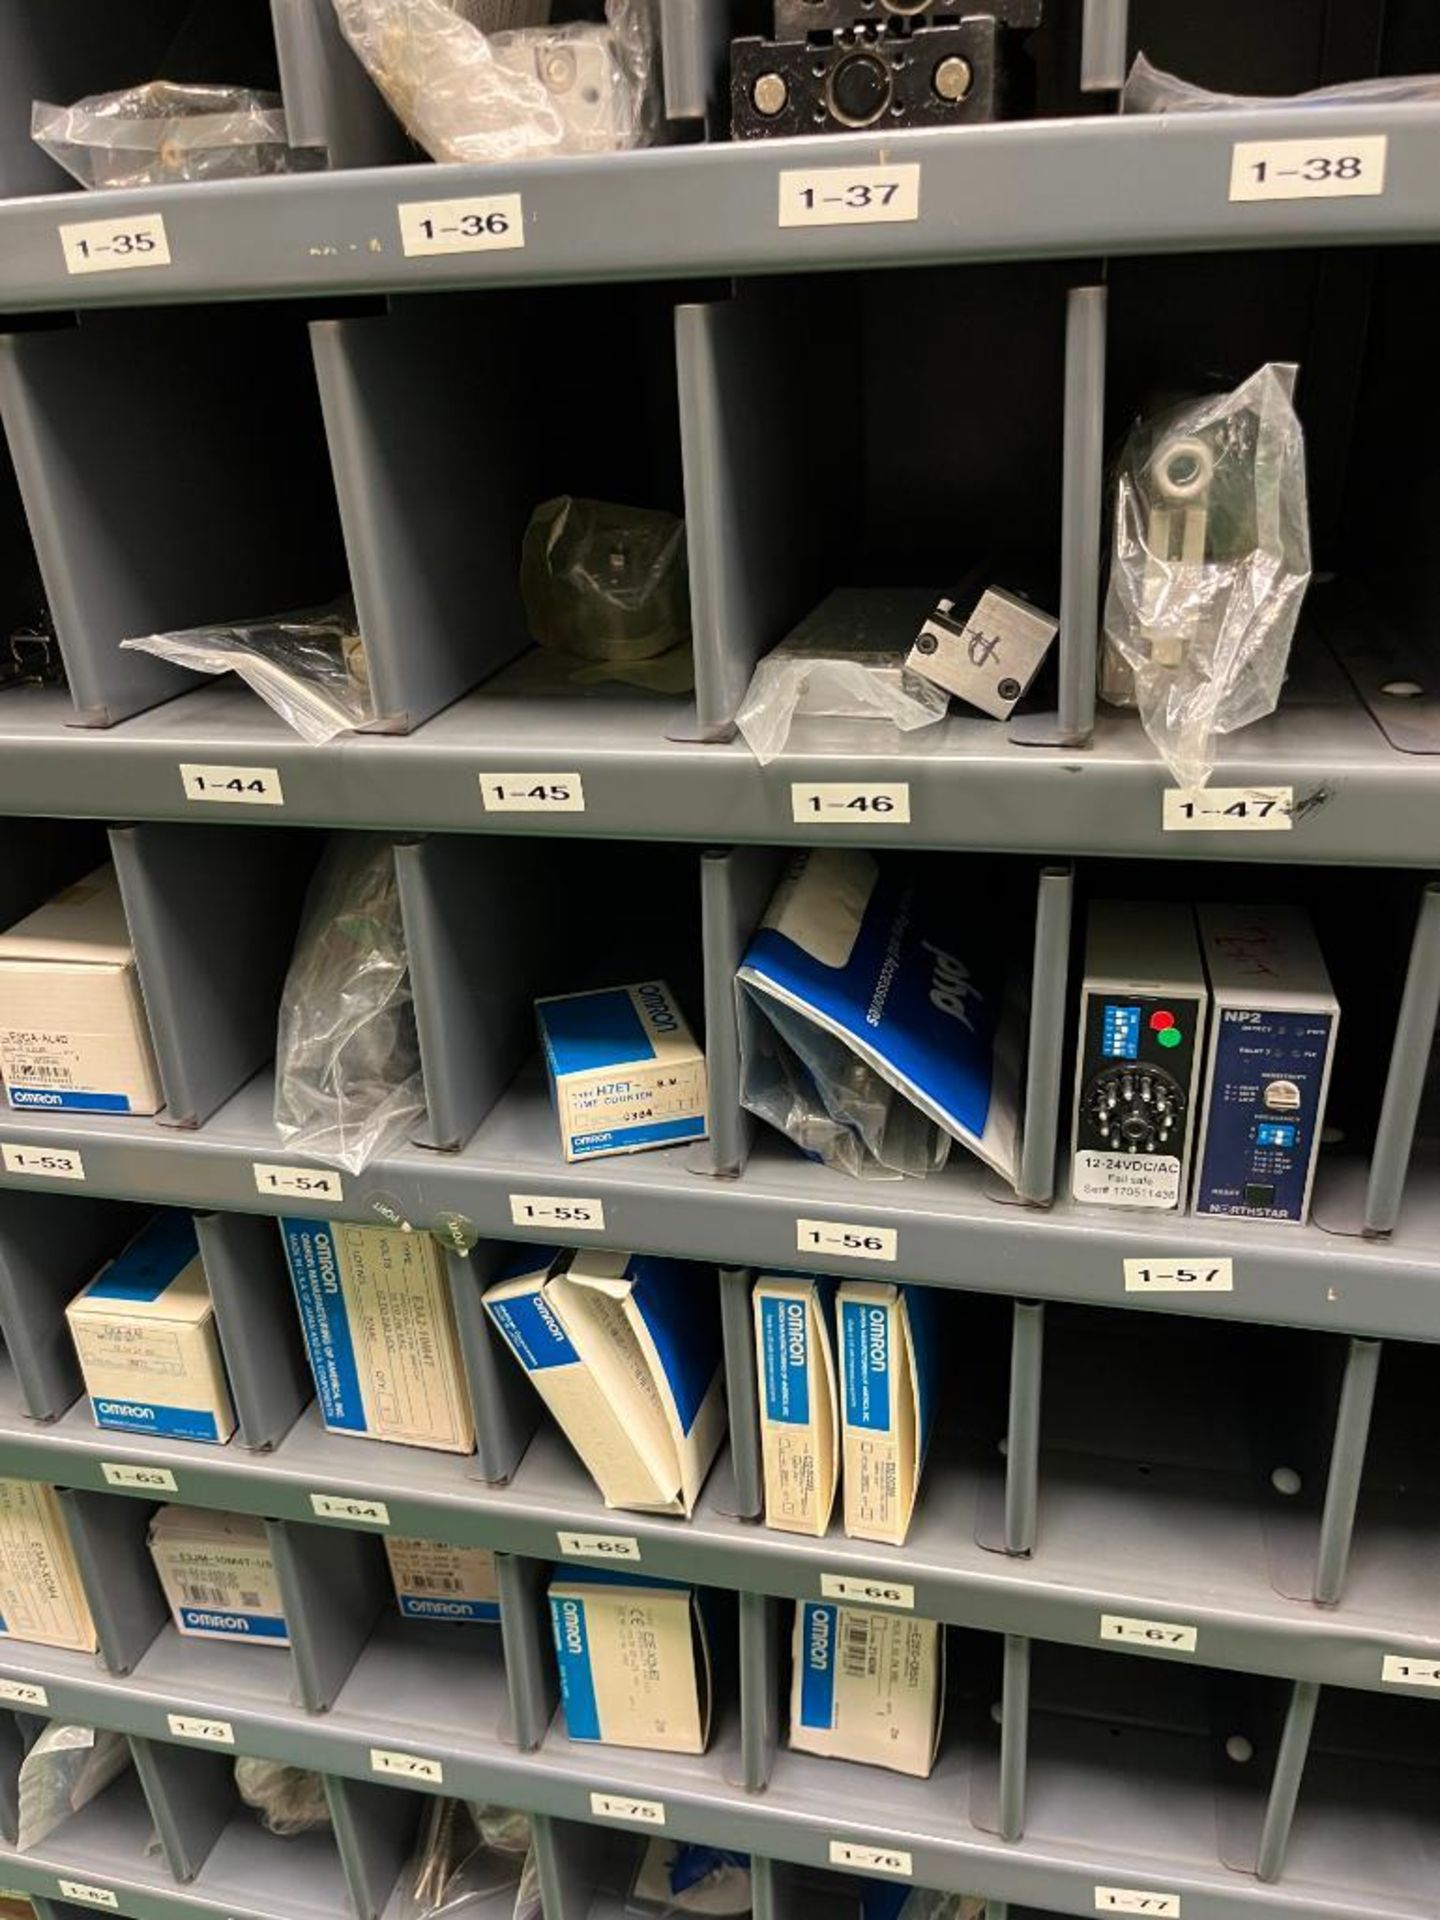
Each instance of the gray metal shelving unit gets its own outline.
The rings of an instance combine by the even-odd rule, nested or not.
[[[955,131],[747,145],[721,139],[730,0],[662,0],[668,140],[645,153],[487,169],[423,165],[341,40],[329,0],[0,0],[0,315],[0,621],[53,616],[69,689],[0,692],[0,925],[108,852],[117,866],[167,1100],[159,1119],[0,1111],[0,1472],[56,1485],[98,1631],[98,1657],[0,1640],[0,1883],[34,1896],[43,1920],[103,1907],[142,1920],[402,1920],[396,1888],[428,1792],[473,1795],[532,1814],[546,1920],[620,1920],[638,1839],[662,1831],[751,1852],[756,1920],[854,1916],[858,1873],[983,1897],[988,1920],[1048,1913],[1433,1920],[1440,1849],[1433,1713],[1440,1684],[1440,1490],[1426,1424],[1440,1334],[1440,1136],[1423,1094],[1440,1003],[1440,847],[1430,447],[1434,376],[1427,327],[1440,273],[1440,103],[1119,118],[1113,97],[1138,46],[1223,86],[1279,93],[1364,72],[1440,69],[1440,29],[1406,0],[1295,0],[1278,15],[1222,0],[1199,23],[1151,0],[1048,0],[1034,118]],[[792,783],[863,778],[905,790],[905,819],[867,819],[853,843],[915,852],[1015,901],[1031,986],[1020,1199],[962,1160],[923,1186],[863,1186],[798,1158],[741,1110],[733,974],[788,848],[810,839]],[[1307,1227],[1094,1213],[1065,1197],[1067,1028],[1084,903],[1144,859],[1148,878],[1293,899],[1365,934],[1343,986],[1354,1120],[1327,1152]],[[1095,706],[1105,447],[1148,389],[1192,372],[1300,358],[1320,572],[1278,713],[1222,745],[1217,784],[1276,792],[1280,832],[1175,835],[1163,825],[1164,773],[1132,717]],[[899,1550],[763,1528],[750,1290],[756,1270],[826,1268],[804,1231],[816,1221],[891,1240],[894,1257],[849,1269],[936,1287],[960,1358],[911,1537]],[[515,1246],[566,1241],[675,1254],[719,1291],[726,1338],[729,1438],[690,1522],[609,1511],[489,1331],[479,1293]],[[1003,727],[960,715],[917,735],[807,721],[765,769],[730,736],[751,667],[848,566],[862,520],[879,570],[922,581],[962,524],[981,548],[1023,523],[1057,558],[1058,666],[1036,707]],[[351,1177],[289,1155],[271,1119],[275,1003],[320,829],[392,833],[427,1093],[411,1144]],[[275,1222],[280,1214],[410,1224],[442,1242],[479,1437],[471,1459],[326,1433],[314,1407]],[[555,971],[554,901],[601,897],[595,980],[665,974],[704,1020],[713,1109],[704,1146],[564,1167],[532,1050],[529,999]],[[559,1715],[543,1584],[573,1538],[624,1537],[646,1571],[715,1590],[724,1682],[710,1750],[694,1760],[570,1743]],[[513,563],[530,505],[574,488],[686,514],[696,643],[693,696],[575,687],[528,652]],[[224,1448],[96,1429],[65,1337],[64,1303],[155,1203],[194,1211],[240,1426]],[[292,133],[327,162],[303,176],[83,196],[27,139],[29,105],[139,78],[171,49],[284,92]],[[946,1625],[951,1691],[940,1761],[926,1781],[789,1752],[783,1732],[791,1605],[849,1576]],[[121,635],[353,593],[380,719],[372,730],[307,746],[247,692],[116,650]],[[256,1514],[266,1521],[294,1646],[283,1652],[179,1637],[143,1546],[158,1498]],[[37,1849],[14,1847],[17,1763],[47,1714],[127,1735],[135,1768]],[[395,1613],[379,1538],[387,1529],[495,1550],[500,1629],[416,1625]],[[1229,196],[1237,142],[1383,138],[1383,192],[1244,203]],[[855,164],[919,168],[914,221],[799,230],[776,223],[781,172]],[[309,1765],[325,1775],[332,1830],[280,1841],[237,1806],[236,1753]],[[407,256],[401,206],[518,195],[523,245],[465,255]],[[166,238],[153,271],[71,273],[62,230],[95,217]],[[566,780],[563,812],[490,812],[487,780]],[[183,771],[243,767],[266,806],[206,806]],[[586,1209],[593,1228],[528,1225],[535,1197]],[[832,399],[860,369],[863,463]],[[325,1175],[313,1199],[276,1194],[276,1167]]]

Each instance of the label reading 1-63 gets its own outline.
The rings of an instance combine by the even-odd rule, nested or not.
[[[316,1517],[388,1527],[391,1523],[388,1507],[385,1502],[353,1496],[311,1492],[310,1503]]]
[[[443,1763],[439,1760],[402,1751],[372,1748],[370,1752],[371,1770],[376,1773],[439,1785],[443,1784]]]
[[[172,1471],[163,1467],[143,1464],[101,1461],[102,1474],[108,1485],[154,1492],[174,1493],[178,1491],[177,1479]]]
[[[339,1203],[343,1200],[343,1184],[340,1173],[332,1169],[312,1169],[265,1163],[252,1163],[256,1187],[262,1195],[291,1196],[309,1200]]]
[[[898,1229],[804,1219],[796,1221],[796,1249],[802,1253],[889,1262],[894,1263],[898,1256]]]
[[[179,769],[186,798],[192,801],[227,804],[252,804],[280,807],[285,803],[278,769],[271,767],[210,765],[180,763]]]
[[[583,813],[586,809],[582,777],[578,772],[513,775],[482,773],[478,776],[482,805],[486,811],[537,813]]]
[[[1402,1685],[1440,1690],[1440,1660],[1387,1654],[1382,1660],[1382,1685]]]
[[[1234,1292],[1233,1261],[1229,1258],[1170,1258],[1124,1259],[1124,1283],[1126,1292],[1187,1294]]]
[[[1290,831],[1294,824],[1292,786],[1257,788],[1168,788],[1162,795],[1162,831],[1167,832],[1263,832]]]
[[[642,1557],[639,1541],[636,1537],[559,1531],[557,1537],[559,1551],[563,1557],[639,1562]]]
[[[792,818],[798,824],[821,826],[853,826],[873,824],[906,825],[910,823],[910,792],[908,783],[791,782]]]
[[[170,1713],[166,1717],[169,1730],[176,1738],[196,1740],[212,1744],[232,1747],[236,1744],[233,1726],[228,1721],[199,1716]]]
[[[163,216],[159,214],[121,216],[59,225],[58,231],[68,274],[73,275],[171,265],[171,259]]]
[[[558,1227],[570,1231],[602,1231],[605,1226],[604,1206],[600,1199],[518,1194],[510,1194],[512,1224],[522,1227]]]
[[[1233,149],[1229,199],[1235,202],[1378,196],[1384,194],[1388,140],[1384,135],[1373,136],[1238,142]]]
[[[822,1598],[851,1602],[871,1606],[913,1610],[915,1605],[915,1591],[912,1585],[879,1579],[825,1573],[819,1578]]]
[[[525,240],[521,194],[508,194],[400,204],[397,209],[403,252],[407,258],[524,248]]]
[[[1180,1920],[1181,1900],[1178,1894],[1160,1891],[1096,1886],[1094,1892],[1094,1905],[1097,1912],[1137,1914],[1152,1916],[1152,1920]]]
[[[829,1860],[832,1865],[856,1870],[906,1878],[913,1877],[913,1859],[909,1850],[881,1847],[832,1839],[829,1843]]]
[[[13,1143],[0,1143],[0,1157],[7,1172],[32,1176],[57,1178],[83,1182],[86,1178],[81,1155],[78,1150]]]
[[[597,1817],[630,1821],[649,1826],[663,1827],[666,1823],[664,1802],[592,1791],[590,1798],[592,1813]]]
[[[1198,1649],[1198,1629],[1193,1625],[1108,1615],[1101,1615],[1099,1632],[1101,1641],[1139,1646],[1172,1653],[1191,1653]]]
[[[881,167],[836,167],[782,170],[779,176],[778,225],[782,228],[908,222],[919,219],[920,166],[917,162]]]
[[[40,1708],[49,1708],[48,1692],[42,1685],[0,1678],[0,1699],[15,1705]]]

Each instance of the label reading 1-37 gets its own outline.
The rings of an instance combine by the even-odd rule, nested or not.
[[[782,170],[779,176],[778,225],[782,228],[907,222],[919,220],[920,170],[918,162],[880,167],[846,166]]]

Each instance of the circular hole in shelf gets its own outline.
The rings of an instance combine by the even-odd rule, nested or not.
[[[1121,1734],[1121,1729],[1116,1726],[1111,1726],[1108,1730],[1110,1737],[1115,1738],[1119,1738]]]
[[[1000,1725],[1003,1717],[1002,1703],[997,1701],[990,1706],[990,1717],[993,1723]]]
[[[1270,1476],[1271,1484],[1276,1492],[1286,1496],[1292,1496],[1299,1493],[1303,1484],[1302,1477],[1296,1469],[1282,1465],[1273,1469]]]
[[[1146,1463],[1138,1463],[1136,1469],[1139,1474],[1143,1476],[1149,1476],[1152,1471],[1152,1467]]]
[[[1396,680],[1383,683],[1379,691],[1387,697],[1399,700],[1407,700],[1421,697],[1426,690],[1420,683],[1409,680]]]
[[[1225,1741],[1225,1751],[1228,1758],[1236,1764],[1247,1764],[1253,1757],[1254,1751],[1253,1744],[1245,1735],[1233,1734]]]
[[[997,1452],[1002,1456],[1008,1456],[1008,1437],[1002,1436],[997,1442]]]

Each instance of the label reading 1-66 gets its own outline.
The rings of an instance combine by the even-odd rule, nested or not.
[[[664,1802],[592,1791],[590,1798],[592,1812],[596,1817],[629,1821],[649,1826],[662,1827],[667,1823]]]
[[[1233,1261],[1229,1258],[1172,1258],[1124,1259],[1124,1283],[1126,1292],[1188,1294],[1234,1292]]]
[[[332,1169],[312,1169],[265,1163],[251,1163],[257,1190],[264,1196],[290,1196],[308,1200],[340,1203],[343,1199],[343,1182],[340,1174]]]
[[[895,1263],[898,1256],[898,1229],[804,1219],[796,1221],[796,1243],[798,1252]]]
[[[829,1843],[829,1860],[831,1865],[861,1871],[906,1878],[913,1877],[913,1858],[908,1850],[876,1846],[832,1839]]]
[[[604,1231],[605,1217],[603,1203],[597,1198],[511,1194],[509,1198],[512,1224],[521,1227],[549,1228],[556,1227],[569,1231]]]
[[[784,170],[779,175],[778,224],[781,228],[907,222],[919,220],[920,168],[918,162],[879,167],[845,166]]]
[[[1108,1615],[1101,1615],[1099,1632],[1102,1641],[1132,1645],[1170,1653],[1191,1653],[1198,1649],[1198,1629],[1193,1625]]]
[[[536,813],[583,813],[586,809],[582,777],[578,772],[517,775],[482,773],[478,776],[482,805],[486,811]]]
[[[1375,197],[1384,194],[1388,151],[1387,136],[1373,136],[1238,142],[1233,149],[1229,197],[1233,203],[1316,198]]]
[[[910,791],[908,782],[874,783],[838,782],[791,782],[792,818],[795,823],[819,826],[906,825],[910,823]]]
[[[215,1745],[235,1746],[234,1727],[226,1720],[192,1715],[169,1713],[166,1718],[169,1729],[176,1738],[196,1740]]]
[[[391,1523],[388,1507],[385,1502],[353,1496],[311,1492],[310,1501],[313,1512],[320,1518],[388,1527]]]
[[[198,802],[284,806],[283,792],[278,770],[274,767],[211,765],[180,763],[179,769],[186,798]]]
[[[406,258],[515,249],[525,246],[522,198],[518,193],[399,204],[397,211],[403,251]]]
[[[1162,832],[1271,832],[1291,830],[1294,824],[1294,789],[1290,786],[1262,788],[1168,788],[1162,795]]]
[[[78,1150],[13,1143],[0,1143],[0,1155],[6,1172],[24,1175],[65,1179],[82,1182],[86,1178],[81,1155]]]
[[[642,1555],[638,1538],[627,1536],[557,1531],[557,1542],[561,1556],[587,1559],[641,1561]]]
[[[1409,1686],[1440,1690],[1440,1660],[1387,1654],[1382,1660],[1381,1684]]]
[[[117,1487],[139,1489],[144,1491],[174,1493],[179,1490],[175,1474],[167,1468],[144,1464],[101,1461],[101,1472],[108,1485]]]
[[[403,1751],[372,1748],[370,1752],[371,1770],[376,1773],[438,1785],[443,1784],[443,1764],[440,1760]]]
[[[823,1598],[856,1603],[868,1606],[913,1610],[915,1605],[915,1591],[912,1585],[879,1579],[825,1573],[820,1576],[820,1591]]]
[[[159,214],[121,216],[59,225],[58,232],[68,273],[73,275],[171,265],[171,258],[163,216]]]
[[[1178,1894],[1160,1891],[1096,1886],[1094,1892],[1094,1905],[1097,1912],[1137,1914],[1152,1916],[1152,1920],[1181,1920],[1181,1900]]]

